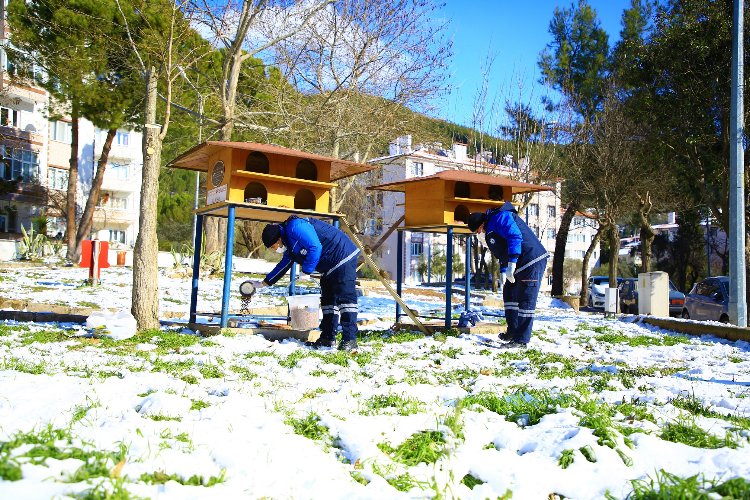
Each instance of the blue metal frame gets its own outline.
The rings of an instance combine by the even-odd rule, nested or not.
[[[446,234],[447,238],[446,261],[446,307],[445,328],[451,328],[451,318],[452,304],[451,300],[452,296],[452,289],[453,275],[452,271],[453,253],[453,228],[449,226]]]
[[[403,268],[403,258],[404,236],[404,231],[398,231],[397,238],[397,270],[396,272],[397,276],[396,280],[397,286],[397,293],[400,298],[402,294]],[[401,313],[400,305],[396,301],[396,313],[395,320],[398,324]]]
[[[189,315],[189,320],[192,324],[196,322],[197,301],[201,258],[202,250],[203,220],[204,215],[197,215],[196,220],[196,227],[194,237],[194,249],[190,304]]]
[[[227,224],[227,237],[225,255],[224,278],[222,299],[220,328],[227,328],[231,285],[232,265],[234,242],[234,237],[235,215],[236,209],[235,205],[228,205]]]
[[[290,276],[289,295],[296,295],[296,289],[297,269],[297,265],[293,261],[290,270]]]
[[[465,279],[466,283],[465,288],[465,311],[468,312],[470,311],[470,301],[471,283],[470,285],[471,277],[471,250],[472,236],[467,234],[466,241],[466,249],[465,272]]]

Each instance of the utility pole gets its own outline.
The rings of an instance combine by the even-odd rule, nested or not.
[[[189,85],[196,93],[198,97],[199,111],[198,124],[199,122],[198,143],[202,144],[202,133],[204,113],[203,105],[204,103],[204,97],[190,80],[187,76],[183,68],[180,65],[179,71],[182,76]],[[194,213],[192,227],[192,241],[195,241],[195,237],[197,228],[197,212],[199,201],[200,172],[196,171],[194,199]]]
[[[740,327],[747,327],[746,300],[745,236],[744,171],[744,160],[743,141],[744,135],[743,68],[744,0],[734,0],[733,15],[730,126],[730,177],[729,206],[729,250],[730,254],[729,265],[730,271],[729,288],[729,314],[731,322]]]

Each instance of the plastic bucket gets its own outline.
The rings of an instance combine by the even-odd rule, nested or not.
[[[320,294],[308,294],[304,295],[291,295],[287,297],[289,307],[290,325],[294,330],[310,330],[318,327],[320,320]]]

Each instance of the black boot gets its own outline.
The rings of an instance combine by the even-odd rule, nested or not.
[[[336,342],[335,338],[328,338],[321,336],[316,341],[312,342],[306,342],[306,345],[315,349],[326,348],[333,348],[336,346]]]
[[[357,343],[355,339],[351,340],[342,340],[340,344],[338,346],[338,350],[343,351],[352,352],[356,352],[358,348],[358,347]]]

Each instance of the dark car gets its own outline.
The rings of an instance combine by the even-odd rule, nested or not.
[[[686,319],[703,320],[711,320],[725,323],[729,323],[728,305],[729,307],[729,278],[725,276],[719,276],[705,279],[695,284],[690,293],[686,295],[684,307],[682,313],[682,317]]]
[[[622,313],[631,314],[638,314],[638,278],[624,278],[618,287],[619,291],[620,309]],[[669,286],[669,314],[672,316],[680,316],[683,311],[683,307],[685,302],[685,295],[677,289],[670,279]]]

